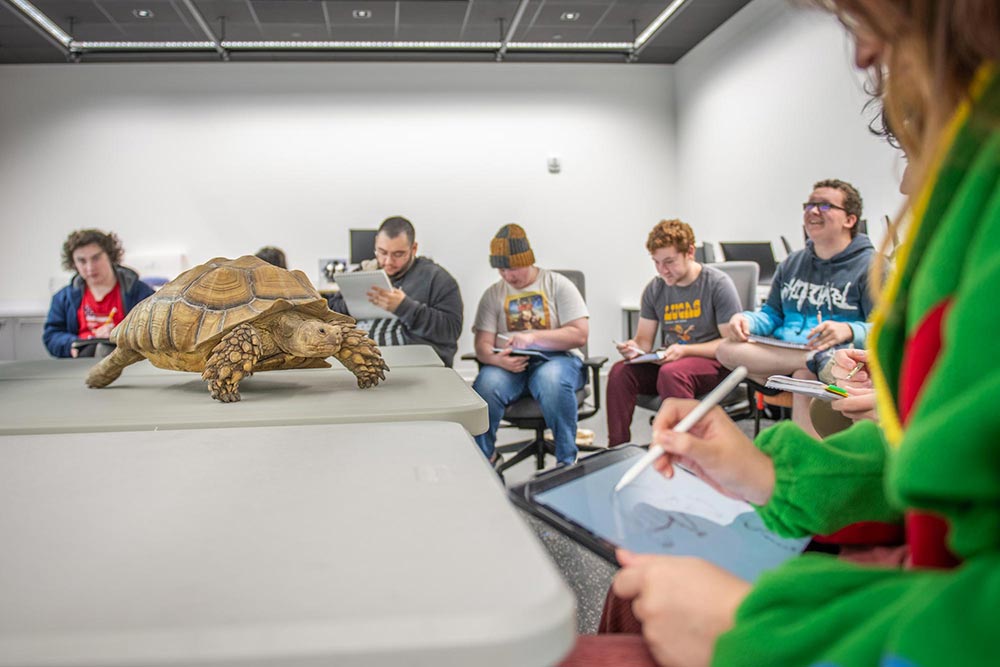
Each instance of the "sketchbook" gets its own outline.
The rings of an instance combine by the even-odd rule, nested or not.
[[[625,363],[629,365],[634,364],[647,363],[651,363],[659,361],[663,359],[666,353],[666,350],[657,350],[652,352],[643,354],[628,360]]]
[[[747,339],[751,342],[768,345],[776,347],[799,350],[808,351],[812,349],[807,344],[801,343],[797,343],[769,337],[754,335],[749,335]]]
[[[827,401],[832,401],[849,396],[846,391],[834,385],[830,385],[814,380],[800,379],[782,375],[771,375],[767,380],[765,387],[805,395]]]
[[[492,351],[496,353],[502,352],[504,350],[510,350],[511,355],[530,356],[538,357],[547,360],[551,359],[548,355],[539,350],[520,348],[503,348],[493,347]]]
[[[367,296],[369,289],[374,286],[389,290],[392,286],[387,275],[383,269],[375,271],[362,271],[336,274],[335,280],[347,306],[350,316],[358,320],[369,319],[393,319],[397,317],[392,313],[370,303]]]

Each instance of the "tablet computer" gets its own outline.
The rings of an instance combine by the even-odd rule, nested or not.
[[[92,357],[96,356],[101,357],[105,356],[116,347],[111,343],[109,338],[96,338],[78,339],[71,343],[71,348],[77,350],[77,357]]]
[[[615,565],[614,549],[620,546],[637,553],[698,556],[748,581],[753,581],[762,573],[801,553],[810,539],[785,539],[768,530],[749,504],[726,497],[692,474],[675,466],[675,476],[669,480],[650,466],[635,481],[616,494],[613,488],[623,474],[646,450],[636,445],[627,445],[590,456],[571,466],[557,469],[510,489],[509,494],[514,503]]]
[[[336,274],[335,281],[346,304],[350,315],[357,320],[370,319],[387,319],[396,318],[394,314],[370,303],[367,296],[368,290],[374,286],[389,290],[392,286],[387,275],[383,269],[375,271],[362,271]]]
[[[510,355],[529,356],[539,357],[546,360],[550,360],[549,356],[543,352],[538,350],[523,348],[505,348],[493,347],[492,350],[495,353],[499,353],[505,350],[510,350]]]

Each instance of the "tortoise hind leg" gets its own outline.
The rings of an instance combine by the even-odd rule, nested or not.
[[[377,385],[379,381],[385,379],[385,373],[388,369],[377,346],[363,331],[351,327],[344,332],[341,349],[333,356],[357,377],[357,383],[360,388],[365,388]]]
[[[255,364],[261,356],[263,348],[261,338],[258,332],[252,325],[245,323],[236,327],[222,338],[212,351],[206,363],[202,378],[207,381],[212,398],[224,402],[235,402],[240,400],[239,383],[243,378],[251,375]]]
[[[139,362],[146,357],[137,351],[116,347],[109,355],[105,357],[91,369],[86,378],[86,384],[92,388],[99,388],[107,386],[119,377],[126,366]]]

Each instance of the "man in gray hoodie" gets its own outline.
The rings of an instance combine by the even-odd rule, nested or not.
[[[382,221],[375,239],[375,260],[371,266],[361,265],[364,270],[383,269],[391,281],[392,289],[373,287],[368,296],[371,303],[394,314],[396,318],[383,318],[359,321],[358,325],[379,345],[430,344],[446,366],[452,367],[463,322],[463,304],[458,284],[446,270],[428,258],[418,257],[414,226],[406,218],[395,216]],[[329,307],[334,311],[350,315],[345,302],[339,293],[328,298]]]
[[[864,347],[870,327],[869,319],[873,306],[868,284],[869,267],[876,251],[867,236],[858,234],[857,227],[862,211],[862,197],[851,184],[835,179],[818,181],[803,208],[803,221],[808,240],[804,249],[792,253],[776,270],[768,300],[760,309],[735,314],[730,320],[727,338],[716,351],[719,361],[729,369],[744,364],[754,380],[763,383],[768,375],[779,374],[815,380],[818,369],[815,363],[824,351],[844,346]],[[793,419],[806,431],[816,435],[808,416],[809,397],[796,394],[793,398]],[[809,349],[791,349],[772,345],[747,342],[750,335],[773,338],[783,342],[805,344]]]

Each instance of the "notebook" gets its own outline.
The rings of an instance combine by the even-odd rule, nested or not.
[[[358,320],[369,319],[393,319],[397,317],[392,313],[370,303],[367,296],[367,292],[371,287],[376,286],[389,290],[392,286],[387,275],[383,269],[375,271],[362,271],[336,274],[335,280],[347,306],[350,316]]]
[[[847,392],[841,388],[834,385],[830,385],[814,380],[800,379],[782,375],[771,375],[767,380],[765,387],[805,395],[827,401],[831,401],[848,397]]]
[[[657,350],[652,352],[643,354],[625,361],[627,365],[635,364],[656,362],[663,359],[666,353],[666,350]]]
[[[749,335],[747,339],[751,342],[768,345],[776,347],[807,351],[812,349],[807,344],[791,342],[765,336]]]

